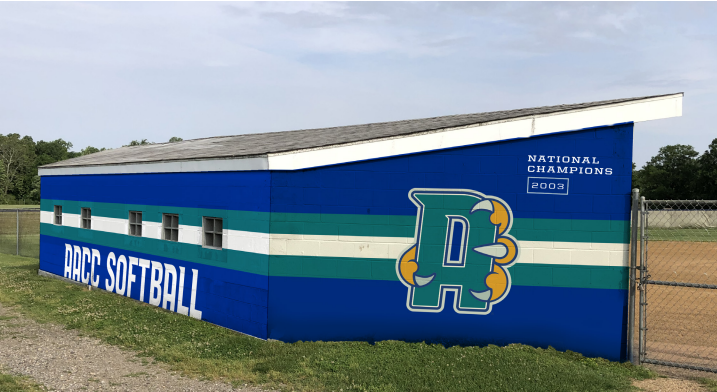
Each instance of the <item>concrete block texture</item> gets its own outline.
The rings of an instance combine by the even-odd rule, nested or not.
[[[268,312],[269,336],[281,340],[340,340],[369,339],[440,340],[448,336],[443,326],[451,325],[454,341],[476,344],[504,341],[579,348],[580,344],[563,336],[529,338],[528,325],[541,330],[561,330],[560,322],[587,328],[588,320],[601,314],[600,346],[591,345],[582,352],[600,352],[603,357],[623,358],[623,304],[626,299],[630,193],[632,125],[627,124],[546,136],[521,139],[303,170],[272,173]],[[415,189],[470,190],[501,199],[512,211],[511,234],[517,242],[519,256],[507,270],[512,289],[486,316],[457,314],[452,300],[459,295],[460,286],[441,293],[442,310],[422,313],[410,311],[411,285],[402,280],[397,262],[415,243],[419,231],[434,239],[428,241],[441,254],[449,239],[444,226],[424,227],[408,192]],[[544,178],[548,189],[551,177],[567,180],[566,192],[528,192],[528,177]],[[601,303],[602,310],[571,307],[570,296],[580,291]],[[461,270],[443,271],[439,268],[434,278],[443,283]],[[500,325],[513,332],[498,332],[492,329]],[[551,313],[530,313],[548,307]],[[414,274],[423,277],[420,264]],[[534,296],[520,297],[527,292],[539,293]],[[444,204],[446,217],[452,206]]]
[[[258,337],[285,340],[360,340],[393,339],[464,344],[521,343],[565,349],[621,360],[627,279],[632,123],[613,126],[447,149],[369,160],[301,170],[42,177],[40,270],[61,276],[93,278],[101,288]],[[480,196],[497,215],[486,227],[464,225],[478,215],[460,209],[450,197],[430,199],[439,219],[427,224],[409,193],[416,188],[442,192],[464,190]],[[434,286],[436,308],[416,312],[409,305],[415,288]],[[207,248],[202,217],[222,218],[221,247]],[[475,263],[473,242],[476,235],[493,239],[480,251],[492,254],[464,277],[459,263]],[[177,214],[179,230],[176,243],[165,238],[162,214]],[[476,304],[491,303],[482,314],[462,314],[454,299],[469,298]],[[128,211],[142,211],[142,237],[129,237]],[[80,208],[92,208],[92,230],[80,229]],[[422,265],[409,263],[423,252],[445,256]],[[63,205],[63,226],[53,225],[53,205]],[[460,282],[472,281],[491,290],[472,294]],[[529,189],[528,177],[541,179],[544,189]],[[685,217],[682,221],[714,223],[712,217]],[[417,236],[424,235],[424,249],[418,248]],[[560,192],[549,192],[561,184],[568,187]],[[90,257],[83,259],[82,248],[88,248]],[[514,259],[500,263],[514,250]],[[476,230],[492,230],[488,237]]]

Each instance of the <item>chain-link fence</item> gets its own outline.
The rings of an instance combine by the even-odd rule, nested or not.
[[[717,201],[671,201],[647,200],[643,199],[632,212],[639,218],[632,222],[637,234],[633,238],[635,259],[639,258],[637,279],[639,298],[636,303],[639,312],[634,330],[638,333],[637,339],[639,356],[638,363],[646,363],[706,371],[717,372]],[[39,258],[40,209],[0,209],[0,253]]]
[[[39,258],[40,220],[40,209],[0,209],[0,253],[11,254]]]
[[[641,255],[639,290],[640,295],[639,330],[639,346],[640,362],[706,371],[717,372],[717,201],[699,201],[647,200],[643,198],[640,211],[642,238],[639,251]]]

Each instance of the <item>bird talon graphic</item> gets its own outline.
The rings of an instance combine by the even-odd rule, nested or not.
[[[432,281],[435,275],[423,277],[415,274],[418,270],[418,264],[415,260],[415,256],[416,244],[406,251],[400,260],[400,266],[399,266],[401,278],[410,285],[420,287],[427,285]]]

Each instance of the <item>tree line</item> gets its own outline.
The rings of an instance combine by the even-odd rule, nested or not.
[[[40,166],[60,161],[106,150],[106,148],[98,148],[89,146],[77,152],[72,150],[73,144],[60,138],[53,141],[34,141],[32,137],[13,133],[5,135],[0,134],[0,204],[38,204],[40,199],[40,181],[37,168]],[[144,139],[131,141],[127,146],[154,144]],[[177,137],[172,137],[168,142],[176,142],[183,140]]]
[[[633,188],[640,188],[640,194],[647,199],[658,200],[717,200],[717,139],[714,139],[704,153],[700,155],[692,146],[679,144],[666,146],[659,149],[658,154],[652,157],[640,170],[636,170],[633,163]]]

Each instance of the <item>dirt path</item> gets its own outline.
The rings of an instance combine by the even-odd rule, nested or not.
[[[165,390],[188,391],[228,391],[263,392],[257,388],[247,387],[236,389],[225,383],[197,380],[184,377],[169,371],[162,365],[136,356],[132,353],[103,343],[96,339],[77,335],[76,331],[66,330],[56,325],[48,324],[39,324],[0,304],[0,368],[6,371],[27,376],[50,390],[127,391],[144,391]],[[705,388],[695,381],[684,379],[678,375],[664,374],[669,377],[634,382],[633,385],[644,391],[707,392]]]
[[[67,330],[52,324],[39,324],[16,313],[0,304],[0,367],[11,372],[28,376],[50,390],[133,391],[175,390],[180,391],[235,391],[260,392],[257,388],[246,387],[240,390],[224,383],[190,379],[169,371],[165,367],[142,358],[138,358],[131,353],[103,343],[96,339],[80,336],[75,331]]]
[[[671,378],[656,378],[654,379],[650,379],[633,382],[633,385],[643,391],[648,392],[707,392],[709,390],[695,381],[683,379]]]

